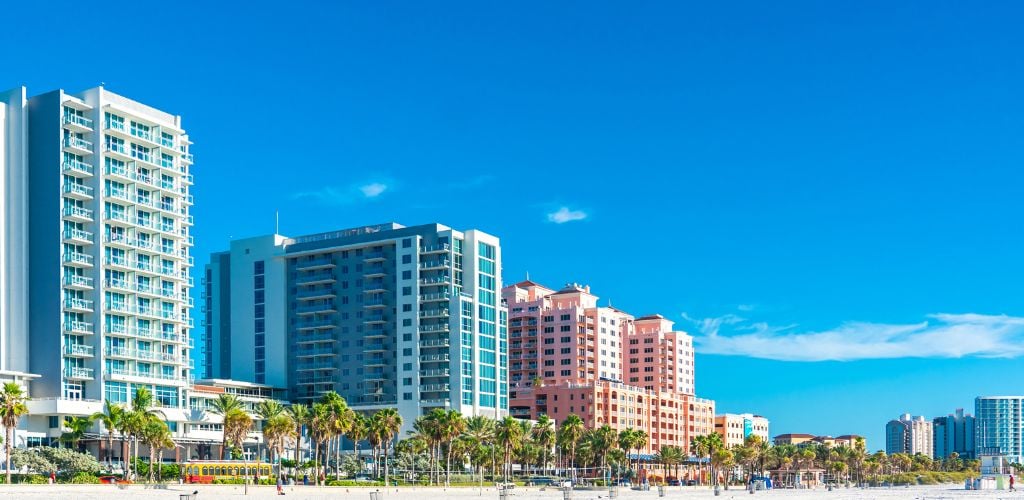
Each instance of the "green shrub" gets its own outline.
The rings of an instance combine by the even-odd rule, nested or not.
[[[348,487],[357,486],[382,486],[384,485],[383,481],[365,481],[343,480],[328,480],[326,484],[329,486],[344,486]]]
[[[18,477],[14,477],[14,482],[24,484],[48,484],[50,479],[46,476],[40,475],[25,475]]]
[[[86,472],[79,472],[70,478],[69,483],[74,484],[99,484],[100,482],[98,478],[94,475]]]

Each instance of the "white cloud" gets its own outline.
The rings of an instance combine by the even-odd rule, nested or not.
[[[365,197],[369,198],[373,198],[378,196],[387,190],[388,186],[385,184],[377,182],[373,182],[359,187],[359,189]]]
[[[331,186],[326,186],[310,191],[298,192],[292,195],[292,199],[306,199],[327,205],[348,205],[362,200],[373,199],[378,197],[389,189],[389,185],[382,182],[372,182],[364,184],[355,184],[341,187]]]
[[[742,312],[749,312],[754,310],[755,306],[756,305],[750,304],[739,304],[736,309]]]
[[[547,216],[548,221],[558,224],[587,219],[588,214],[580,210],[571,210],[567,207],[564,206],[554,212],[548,213]]]
[[[845,361],[866,359],[917,358],[955,358],[970,357],[1011,358],[1024,355],[1024,318],[1001,315],[968,314],[932,314],[919,323],[899,324],[848,322],[830,330],[814,332],[797,332],[794,326],[774,327],[764,323],[753,323],[733,315],[716,318],[694,319],[684,314],[684,318],[694,322],[700,333],[694,337],[699,353],[729,355],[788,361]]]

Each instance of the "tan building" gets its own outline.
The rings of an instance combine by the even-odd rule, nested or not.
[[[850,447],[855,447],[857,440],[865,439],[861,436],[853,434],[842,435],[835,437],[828,435],[821,435],[817,436],[810,434],[781,434],[773,438],[773,442],[776,446],[788,444],[803,447],[815,444],[821,444],[830,447],[837,447],[841,446]]]
[[[719,434],[727,448],[744,444],[746,437],[752,435],[760,437],[763,442],[769,442],[769,420],[762,416],[746,413],[748,414],[720,414],[715,416],[715,432]]]

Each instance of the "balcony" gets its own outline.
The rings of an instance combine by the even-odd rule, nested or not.
[[[316,376],[298,377],[296,383],[299,385],[309,385],[314,384],[333,383],[333,376],[327,375],[328,376],[320,375]]]
[[[383,261],[387,259],[383,251],[378,251],[376,252],[368,252],[364,254],[364,261],[369,262],[374,262]]]
[[[93,219],[93,210],[82,207],[69,205],[64,207],[63,215],[65,219],[73,220],[81,222],[91,222]]]
[[[74,136],[66,136],[63,141],[63,146],[66,151],[77,154],[91,154],[93,145],[91,142]]]
[[[432,355],[424,355],[420,356],[420,362],[445,362],[449,361],[449,354],[436,354]]]
[[[297,284],[306,286],[311,285],[328,283],[332,283],[336,281],[332,272],[328,271],[319,271],[306,274],[300,274],[296,279]]]
[[[426,384],[419,387],[421,392],[449,392],[450,388],[449,384],[443,383],[437,384]]]
[[[420,302],[445,302],[450,301],[451,297],[450,293],[444,292],[446,293],[438,293],[420,294]]]
[[[69,129],[81,132],[88,132],[92,131],[93,124],[92,120],[83,116],[72,113],[65,112],[62,121],[62,125]]]
[[[445,318],[449,317],[449,310],[446,308],[439,308],[435,309],[431,309],[423,310],[419,311],[419,318]]]
[[[109,221],[115,222],[119,222],[125,224],[131,224],[131,221],[127,213],[118,211],[106,211],[104,214],[104,218]]]
[[[64,347],[64,351],[65,355],[79,357],[93,357],[94,349],[92,345],[76,344],[66,344]]]
[[[421,370],[420,373],[421,378],[450,377],[450,369],[433,369],[431,370]]]
[[[311,260],[296,260],[296,269],[304,271],[308,271],[331,268],[335,267],[335,265],[330,257],[321,257]]]
[[[336,340],[332,332],[321,332],[314,329],[312,334],[301,333],[297,336],[296,341],[297,344],[309,344],[331,342],[332,344]]]
[[[93,289],[93,278],[85,276],[72,274],[66,274],[63,278],[63,283],[65,287],[73,289]]]
[[[446,259],[441,259],[437,260],[434,260],[422,262],[419,265],[419,269],[424,271],[431,270],[447,269],[447,268],[451,267],[451,261]]]
[[[422,286],[448,286],[451,282],[451,277],[446,275],[444,276],[439,276],[419,279]]]
[[[76,177],[88,177],[93,175],[94,170],[92,164],[77,160],[66,160],[62,162],[62,169],[64,173]]]
[[[296,298],[300,300],[311,300],[329,298],[335,297],[335,293],[332,289],[326,288],[328,289],[302,289],[296,292]]]
[[[450,347],[450,339],[444,338],[446,339],[424,340],[420,341],[419,344],[422,348]]]
[[[451,327],[447,324],[442,324],[440,325],[420,325],[419,331],[423,333],[436,332],[449,332]]]
[[[93,197],[94,188],[72,182],[65,182],[63,186],[63,191],[68,197],[83,200],[91,200]]]
[[[363,307],[368,308],[384,308],[388,306],[388,303],[382,298],[372,298],[363,302]]]
[[[297,306],[295,310],[297,315],[307,315],[319,313],[337,312],[337,308],[335,304],[331,303],[320,303],[316,304]]]
[[[364,358],[364,365],[368,367],[373,367],[386,366],[388,363],[388,359],[382,356],[376,356],[374,357]]]
[[[64,374],[66,378],[70,379],[89,380],[93,379],[93,369],[89,368],[77,367],[65,367]]]
[[[385,323],[389,321],[388,317],[381,314],[376,314],[372,315],[367,315],[364,319],[364,323],[369,324],[376,324]]]
[[[385,267],[381,265],[376,265],[374,266],[369,266],[364,269],[364,278],[380,278],[387,275],[387,271]]]
[[[300,363],[296,365],[296,371],[324,370],[334,370],[338,368],[332,363],[320,362],[322,363]]]
[[[383,280],[372,280],[364,283],[364,293],[378,293],[387,291],[386,285]]]
[[[330,356],[336,356],[334,349],[329,347],[325,347],[321,348],[318,348],[299,350],[296,351],[296,357],[307,357]]]
[[[376,342],[364,344],[364,352],[382,352],[390,350],[383,342]]]
[[[297,331],[298,330],[325,329],[334,328],[335,324],[333,320],[329,319],[320,319],[316,320],[312,320],[300,322],[296,324]]]
[[[448,253],[450,249],[450,244],[438,244],[436,245],[424,246],[420,247],[420,253],[423,254]]]
[[[75,298],[67,298],[64,302],[64,308],[71,311],[80,312],[93,312],[93,301],[91,300]]]
[[[65,229],[63,232],[63,238],[65,242],[89,244],[93,242],[92,239],[93,234],[90,232],[78,229]]]
[[[93,325],[92,323],[80,321],[65,321],[63,325],[63,329],[65,333],[85,335],[90,335],[94,333],[92,329]]]

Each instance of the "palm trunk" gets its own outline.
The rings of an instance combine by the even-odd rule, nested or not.
[[[11,444],[13,439],[13,428],[9,426],[4,430],[6,431],[5,448],[6,472],[6,484],[11,484],[11,471],[10,467],[11,463],[11,454],[12,448]]]

